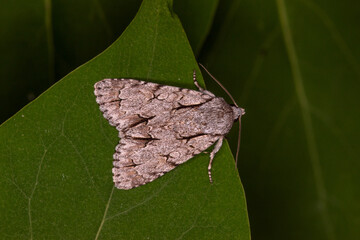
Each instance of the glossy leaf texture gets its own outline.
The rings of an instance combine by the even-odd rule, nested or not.
[[[360,31],[356,24],[360,21],[359,14],[360,4],[354,1],[314,0],[278,0],[274,1],[254,0],[229,0],[220,2],[213,30],[200,59],[209,69],[234,95],[239,105],[246,109],[246,114],[243,118],[243,134],[239,165],[239,169],[247,195],[250,222],[254,239],[359,239],[360,199],[360,150],[359,145],[360,127],[359,96],[360,84]],[[221,93],[218,87],[209,80],[207,85],[212,92]]]
[[[144,0],[135,18],[118,39],[108,48],[95,58],[73,71],[0,126],[0,193],[0,214],[2,218],[0,225],[0,237],[7,239],[164,239],[250,239],[250,233],[244,193],[229,147],[225,144],[217,155],[213,165],[213,185],[208,182],[207,167],[209,159],[208,154],[202,153],[164,176],[147,185],[127,191],[114,188],[112,181],[112,155],[118,140],[116,129],[110,126],[103,117],[96,103],[93,88],[94,83],[104,78],[125,77],[189,88],[193,88],[192,75],[193,69],[199,70],[184,31],[178,18],[172,10],[172,1],[164,0]],[[200,83],[203,83],[202,76],[198,74]]]

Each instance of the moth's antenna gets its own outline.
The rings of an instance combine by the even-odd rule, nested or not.
[[[239,124],[238,141],[236,155],[236,167],[237,167],[239,151],[240,147],[241,131],[241,118],[245,113],[244,109],[240,108],[239,107],[236,103],[234,99],[230,93],[228,91],[213,75],[200,63],[199,64],[207,73],[222,89],[226,92],[233,102],[236,107],[240,109],[241,113],[239,116],[238,121],[239,119]]]
[[[239,121],[239,126],[238,137],[238,141],[236,155],[236,168],[238,163],[238,158],[240,146],[241,138],[241,119],[242,115],[246,114],[245,113],[244,109],[240,108],[241,112],[241,114],[240,114],[238,119]]]
[[[234,99],[230,93],[228,91],[214,76],[200,63],[199,64],[207,73],[222,89],[226,92],[233,102],[235,106],[239,108]]]

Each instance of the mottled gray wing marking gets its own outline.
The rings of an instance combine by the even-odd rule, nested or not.
[[[116,126],[117,130],[120,132],[129,127],[144,120],[146,118],[153,117],[163,113],[170,113],[171,110],[182,107],[197,105],[201,104],[213,98],[212,96],[193,90],[170,86],[130,79],[105,79],[95,84],[95,91],[96,99],[104,116],[112,126]],[[166,118],[162,121],[165,122]]]
[[[206,111],[206,106],[203,110],[204,103],[220,100],[203,92],[130,79],[105,79],[95,84],[95,91],[96,99],[104,116],[119,132],[120,141],[116,148],[114,158],[113,179],[117,188],[124,189],[130,189],[150,182],[208,148],[222,136],[204,134],[201,123],[201,119],[196,119],[196,113]]]
[[[217,139],[217,137],[206,135],[202,135],[190,139],[174,140],[170,142],[163,140],[144,140],[129,138],[122,138],[116,148],[116,152],[114,156],[113,180],[117,188],[124,189],[130,189],[147,183],[152,181],[173,169],[178,165],[184,163],[195,155],[205,150],[213,144]]]

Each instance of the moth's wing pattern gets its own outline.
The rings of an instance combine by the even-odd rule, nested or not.
[[[198,105],[206,102],[213,98],[212,96],[193,90],[147,82],[131,79],[105,79],[94,84],[95,90],[96,100],[99,105],[104,117],[109,121],[110,125],[115,126],[120,133],[124,130],[130,128],[140,122],[144,121],[144,119],[161,115],[166,116],[170,114],[171,110],[182,107]],[[165,118],[162,122],[166,122]]]
[[[115,186],[121,189],[130,189],[150,182],[201,152],[211,146],[219,137],[204,134],[182,137],[176,130],[175,124],[178,124],[178,120],[174,121],[174,112],[184,108],[198,106],[209,101],[215,97],[202,92],[170,86],[162,85],[130,79],[105,79],[95,84],[95,91],[96,99],[104,116],[108,120],[111,125],[115,126],[119,132],[120,141],[116,148],[114,156],[114,166],[113,170]]]
[[[195,155],[200,153],[212,145],[218,138],[210,135],[203,135],[187,140],[174,140],[170,142],[166,140],[143,140],[131,138],[122,138],[116,148],[116,152],[114,156],[113,179],[116,187],[122,189],[130,189],[150,182],[163,175],[173,169],[178,165],[187,161]]]

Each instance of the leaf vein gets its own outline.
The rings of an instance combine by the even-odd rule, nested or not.
[[[109,197],[108,201],[106,205],[103,217],[99,227],[97,233],[95,237],[95,240],[99,239],[100,233],[104,224],[106,220],[106,216],[110,205],[113,194],[115,187],[114,185],[113,187]]]
[[[128,209],[121,212],[116,213],[116,214],[105,219],[106,220],[110,220],[116,217],[124,214],[127,213],[136,208],[143,205],[154,198],[159,195],[159,194],[168,184],[173,177],[174,177],[175,173],[174,173],[171,178],[167,181],[153,194],[147,198],[145,199],[141,202],[129,208]]]

